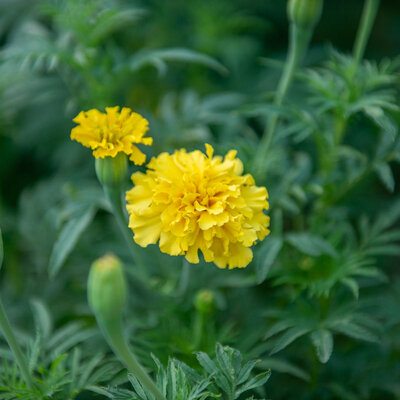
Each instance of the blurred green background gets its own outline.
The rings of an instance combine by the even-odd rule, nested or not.
[[[5,242],[5,262],[0,274],[2,290],[10,313],[21,328],[33,326],[27,300],[36,296],[51,305],[57,327],[78,320],[93,328],[94,322],[86,303],[86,276],[90,263],[109,249],[124,257],[127,252],[107,208],[95,176],[91,152],[69,138],[73,118],[82,110],[117,105],[130,107],[149,119],[154,145],[146,150],[148,157],[180,147],[203,149],[205,142],[213,143],[219,154],[235,146],[246,167],[252,158],[265,122],[241,112],[246,105],[270,101],[275,90],[287,49],[288,27],[285,0],[161,0],[141,1],[113,0],[0,0],[0,222]],[[191,362],[190,329],[194,293],[205,286],[215,290],[219,321],[204,348],[213,350],[215,341],[237,344],[257,357],[270,351],[270,343],[261,342],[268,325],[262,312],[274,307],[290,308],[296,295],[309,301],[308,292],[314,282],[307,277],[308,254],[286,243],[277,274],[289,278],[288,285],[254,281],[255,267],[227,274],[210,266],[194,266],[196,280],[187,278],[186,289],[176,297],[174,291],[182,281],[180,259],[163,255],[155,247],[144,251],[149,260],[149,285],[144,290],[133,278],[132,306],[135,328],[148,333],[140,355],[147,361],[151,350],[162,357],[170,350]],[[341,164],[335,165],[322,183],[315,171],[315,149],[306,141],[283,137],[271,154],[273,182],[259,182],[283,195],[270,198],[278,212],[284,212],[286,231],[302,232],[317,226],[318,234],[326,240],[332,227],[340,220],[339,237],[331,240],[346,257],[341,240],[357,249],[359,232],[351,229],[364,212],[373,218],[398,196],[399,190],[396,186],[393,194],[372,174],[359,184],[356,191],[324,210],[322,221],[314,221],[314,205],[323,195],[306,192],[315,183],[322,184],[329,198],[338,182],[346,184],[341,176],[349,177],[363,161],[355,151]],[[337,399],[333,396],[317,397],[325,391],[326,382],[350,379],[360,394],[371,381],[371,393],[361,398],[374,399],[374,387],[369,375],[369,359],[376,359],[376,345],[353,343],[339,336],[332,361],[323,369],[311,350],[311,343],[291,347],[288,359],[303,368],[277,362],[274,369],[292,376],[278,374],[272,391],[277,398],[285,398],[286,392],[295,393],[301,379],[303,399],[320,398]],[[366,307],[386,329],[391,347],[383,342],[374,371],[378,387],[383,368],[398,368],[399,344],[397,307],[400,303],[396,257],[378,261],[390,278],[390,290],[378,283],[360,279],[367,301],[359,303],[350,296],[332,270],[327,273],[328,290],[337,289],[332,297],[332,313],[343,304],[358,307]],[[364,2],[360,0],[325,0],[323,14],[305,61],[306,67],[323,65],[335,49],[346,54],[351,53]],[[400,1],[382,0],[366,54],[367,59],[379,61],[400,56]],[[387,150],[391,129],[398,131],[398,115],[382,107],[389,126],[387,130],[360,109],[352,115],[345,143],[374,161],[373,150],[381,146]],[[53,246],[62,228],[86,207],[94,202],[100,211],[65,259],[65,267],[56,279],[50,280],[48,268]],[[310,89],[296,82],[289,95],[307,109]],[[151,335],[155,320],[166,335],[170,349]],[[307,281],[302,289],[290,282],[293,264]],[[328,138],[331,132],[330,110],[320,118],[327,123],[320,131]],[[387,75],[398,83],[398,63],[394,62]],[[317,308],[325,308],[324,295],[318,295],[310,302]],[[391,165],[394,177],[387,186],[399,181],[399,167]],[[385,88],[386,71],[378,71],[371,79],[383,76],[382,92]],[[380,325],[364,318],[363,323],[372,330]],[[318,271],[315,278],[316,286],[325,284]],[[394,222],[398,216],[397,206],[389,216]],[[360,101],[375,94],[361,91]],[[315,256],[316,265],[329,258]],[[386,253],[397,256],[394,245]],[[396,241],[396,232],[385,235]],[[248,308],[261,312],[250,316]],[[333,67],[330,76],[338,72]]]

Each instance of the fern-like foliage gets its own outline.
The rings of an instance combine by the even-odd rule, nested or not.
[[[96,391],[99,383],[112,379],[121,369],[115,361],[110,360],[101,352],[93,353],[86,350],[83,352],[81,348],[90,339],[97,335],[97,329],[87,328],[78,323],[70,323],[54,331],[52,319],[47,308],[42,302],[36,300],[31,302],[36,326],[36,334],[34,338],[21,334],[20,341],[25,344],[25,349],[28,356],[27,361],[33,377],[33,388],[29,388],[24,381],[9,349],[2,349],[3,361],[0,367],[0,395],[1,399],[42,400],[48,399],[63,400],[75,399],[78,394],[87,391]]]
[[[206,353],[198,353],[197,358],[201,367],[199,372],[176,360],[169,360],[167,367],[163,367],[156,357],[152,357],[157,366],[157,385],[161,392],[167,400],[202,400],[214,398],[225,400],[237,400],[242,394],[263,386],[268,380],[270,376],[269,370],[252,377],[252,372],[258,361],[242,362],[242,356],[240,352],[227,346],[216,345],[216,359],[212,360]],[[131,374],[129,378],[134,390],[115,388],[110,388],[106,390],[110,398],[116,400],[152,400],[156,398]],[[252,396],[246,399],[253,399]]]

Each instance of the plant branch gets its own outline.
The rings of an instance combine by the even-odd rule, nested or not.
[[[277,90],[274,101],[275,106],[281,106],[287,94],[299,65],[302,60],[310,42],[313,30],[310,27],[304,28],[292,23],[290,29],[290,38],[289,51],[283,72]],[[256,173],[260,173],[270,147],[277,127],[279,122],[279,116],[275,111],[271,116],[267,124],[266,128],[262,137],[260,145],[254,159],[254,169]]]
[[[34,387],[31,375],[24,356],[18,343],[15,336],[10,324],[3,305],[0,298],[0,326],[6,340],[9,346],[12,351],[17,363],[19,367],[24,380],[26,384],[29,389],[33,389]]]
[[[359,65],[364,56],[366,47],[371,34],[372,29],[378,10],[380,4],[380,0],[366,0],[364,6],[363,12],[360,25],[358,30],[354,47],[353,53],[357,67]]]
[[[147,388],[157,400],[166,400],[154,382],[144,369],[140,364],[136,357],[130,349],[126,340],[124,337],[121,319],[119,318],[112,320],[106,320],[97,315],[97,319],[100,327],[109,344],[117,356],[124,364],[133,375],[141,382],[143,386]]]
[[[120,230],[126,241],[128,245],[134,260],[137,265],[140,266],[142,271],[144,271],[144,264],[138,248],[133,239],[133,235],[129,228],[126,216],[124,210],[122,206],[122,191],[120,187],[114,187],[103,185],[104,192],[111,205],[113,212]]]

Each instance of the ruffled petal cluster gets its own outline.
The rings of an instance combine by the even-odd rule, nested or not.
[[[127,192],[127,209],[130,215],[129,227],[133,230],[135,242],[144,247],[158,242],[162,252],[172,255],[184,255],[190,263],[199,263],[199,249],[207,262],[213,262],[220,268],[246,267],[253,258],[251,246],[269,234],[269,217],[263,212],[269,208],[267,190],[263,187],[257,187],[252,176],[248,174],[244,175],[242,162],[236,158],[236,151],[230,150],[225,157],[213,156],[213,148],[206,144],[207,155],[197,150],[189,153],[183,149],[175,151],[174,154],[163,153],[151,160],[146,173],[137,172],[132,175],[134,187]]]
[[[71,139],[77,141],[83,145],[92,149],[95,158],[103,158],[107,156],[115,157],[118,153],[122,152],[130,156],[130,160],[138,165],[142,165],[146,159],[145,154],[135,145],[140,143],[147,145],[152,145],[153,139],[149,137],[144,137],[148,129],[148,121],[140,115],[125,107],[120,112],[118,106],[114,107],[107,107],[105,114],[95,109],[86,112],[82,111],[73,121],[79,125],[71,130]]]

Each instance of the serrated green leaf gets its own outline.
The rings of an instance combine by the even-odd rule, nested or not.
[[[374,165],[374,169],[380,179],[387,189],[391,192],[393,192],[395,188],[395,181],[392,170],[391,169],[388,163],[377,163]]]
[[[314,257],[318,257],[324,254],[330,255],[332,257],[337,257],[337,252],[329,242],[322,238],[308,233],[290,233],[285,236],[286,241],[294,247],[301,252],[309,255]]]
[[[262,283],[267,277],[268,273],[270,269],[281,249],[283,244],[283,241],[281,237],[271,236],[273,237],[268,238],[263,245],[258,254],[258,261],[256,265],[257,281],[258,283]]]
[[[365,250],[365,254],[370,255],[396,256],[400,255],[400,245],[394,244],[386,244],[388,245],[373,246]]]
[[[233,365],[232,364],[231,359],[233,354],[232,353],[234,350],[228,347],[225,348],[225,347],[218,343],[216,346],[216,358],[219,366],[219,370],[227,377],[229,381],[233,381],[235,376],[235,370]],[[228,352],[230,353],[228,357]]]
[[[350,321],[341,321],[343,322],[338,322],[332,325],[332,329],[347,336],[355,339],[362,340],[370,342],[379,342],[378,338],[376,334],[370,330]]]
[[[333,349],[333,335],[329,330],[325,329],[320,329],[311,333],[311,337],[313,345],[316,349],[319,360],[323,363],[327,362],[331,356]]]
[[[38,329],[43,337],[43,338],[47,338],[50,334],[52,330],[52,322],[50,314],[47,308],[41,300],[37,299],[32,299],[31,304],[33,311],[35,321],[36,329]]]
[[[286,332],[282,335],[273,348],[270,353],[270,355],[272,355],[284,349],[285,348],[297,339],[306,334],[310,332],[310,329],[296,326],[292,328],[291,328]]]
[[[153,398],[153,396],[151,396],[150,399],[147,395],[147,390],[143,387],[141,382],[137,379],[135,375],[131,374],[128,374],[128,378],[138,396],[143,400],[149,400]]]
[[[115,397],[109,392],[103,388],[94,385],[90,385],[86,387],[85,388],[85,389],[94,393],[102,395],[110,399],[115,399]]]
[[[222,74],[227,74],[228,70],[219,62],[213,58],[204,54],[199,53],[189,49],[183,48],[171,48],[167,49],[163,49],[150,51],[143,51],[131,57],[130,66],[132,70],[137,70],[147,65],[152,65],[156,67],[161,75],[166,72],[166,61],[174,61],[199,64],[206,66],[217,71]]]
[[[341,283],[348,287],[352,293],[356,300],[359,296],[359,286],[356,280],[352,278],[348,277],[341,279]]]
[[[285,330],[294,326],[296,324],[292,321],[287,320],[283,320],[275,323],[267,332],[264,337],[264,340],[266,340],[271,337]]]
[[[88,227],[95,214],[95,208],[91,206],[84,210],[80,215],[76,216],[66,223],[59,235],[54,245],[50,258],[48,270],[51,277],[54,277],[59,271],[69,254],[73,249],[83,231]]]
[[[237,384],[239,385],[246,381],[249,377],[256,364],[259,363],[259,360],[253,360],[248,362],[241,368],[241,369],[237,377]]]
[[[218,370],[216,365],[215,364],[207,354],[203,352],[197,352],[196,355],[197,360],[204,369],[206,371],[210,374],[216,373]]]
[[[235,398],[238,398],[241,394],[245,392],[261,386],[265,384],[269,379],[271,375],[271,371],[269,370],[259,374],[251,379],[246,383],[236,390],[236,394]]]
[[[176,398],[177,388],[178,384],[177,379],[177,373],[174,362],[171,359],[168,364],[168,383],[170,388],[171,394],[171,398]]]
[[[95,355],[94,355],[92,359],[87,363],[85,363],[85,367],[81,372],[80,377],[79,375],[78,387],[85,387],[87,384],[90,376],[94,370],[103,360],[103,354],[99,353]]]

